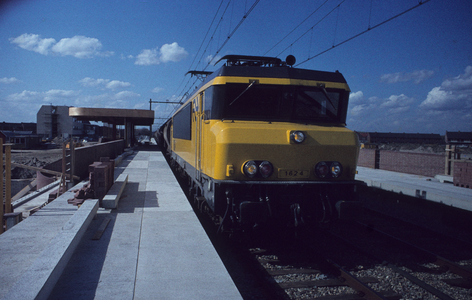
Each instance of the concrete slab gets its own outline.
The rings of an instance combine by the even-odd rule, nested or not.
[[[390,191],[441,203],[462,209],[472,211],[472,189],[457,187],[448,183],[443,183],[434,178],[417,175],[407,174],[382,170],[358,167],[358,173],[355,179],[365,181],[368,186],[376,187],[385,190]]]
[[[102,207],[107,208],[113,209],[116,208],[120,199],[124,189],[128,181],[128,174],[122,174],[120,175],[119,175],[110,189],[107,193],[102,200]]]
[[[129,176],[118,207],[114,209],[99,209],[96,219],[92,223],[51,294],[50,299],[238,299],[242,298],[202,227],[161,153],[156,151],[140,151],[125,158],[121,165],[126,167],[119,170],[120,174]],[[111,218],[110,223],[99,240],[92,240],[93,235],[105,218]]]
[[[24,220],[0,236],[0,280],[0,300],[8,295],[14,299],[16,294],[14,285],[21,283],[20,279],[35,263],[39,264],[43,256],[51,258],[52,251],[45,251],[52,243],[56,245],[64,238],[70,238],[70,235],[58,237],[66,228],[68,233],[72,232],[80,227],[71,226],[68,222],[71,221],[78,224],[82,221],[72,217],[78,212],[78,208],[67,203],[67,199],[73,198],[74,193],[70,192],[66,192],[57,199],[47,205],[33,215]],[[78,238],[82,232],[77,230],[75,233]],[[59,249],[70,251],[73,248]],[[34,281],[29,281],[28,284],[34,285]],[[79,183],[74,189],[84,184]],[[86,210],[85,206],[82,211]]]
[[[141,238],[139,260],[136,279],[136,290],[134,299],[241,299],[240,294],[231,280],[212,245],[201,226],[195,226],[198,221],[194,213],[190,211],[185,212],[179,211],[170,211],[162,213],[145,209],[143,217],[143,224]],[[176,232],[175,228],[180,228]]]
[[[8,300],[12,299],[25,300],[29,299],[34,300],[47,299],[49,295],[62,273],[86,229],[97,212],[98,206],[98,200],[86,200],[83,204],[63,226],[57,234],[41,252],[28,269],[23,273],[3,299]]]

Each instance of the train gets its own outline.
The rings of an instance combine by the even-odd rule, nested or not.
[[[361,182],[355,179],[357,163],[360,145],[356,133],[346,127],[346,120],[350,89],[343,75],[338,71],[332,72],[295,68],[295,58],[289,54],[284,62],[276,57],[237,55],[226,55],[219,60],[225,63],[214,72],[191,72],[203,76],[202,82],[183,103],[175,113],[158,129],[156,139],[176,172],[188,180],[190,194],[198,206],[212,214],[220,232],[244,230],[265,224],[276,224],[289,227],[319,224],[336,220],[348,220],[357,218],[362,208],[359,198]]]

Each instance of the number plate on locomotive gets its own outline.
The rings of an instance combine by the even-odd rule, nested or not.
[[[279,169],[278,172],[278,178],[286,178],[284,179],[291,178],[309,178],[310,173],[309,170],[299,170],[283,169]]]

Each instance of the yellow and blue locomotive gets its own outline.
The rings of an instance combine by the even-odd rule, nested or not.
[[[159,142],[178,170],[189,179],[190,185],[196,199],[208,207],[219,220],[222,229],[244,228],[273,221],[290,225],[323,222],[335,219],[350,218],[359,211],[358,187],[361,183],[355,179],[359,145],[356,133],[346,128],[346,119],[350,89],[341,73],[293,68],[294,56],[288,56],[285,62],[278,58],[251,56],[227,55],[221,59],[227,62],[216,71],[208,75],[204,81],[166,123],[158,130]]]

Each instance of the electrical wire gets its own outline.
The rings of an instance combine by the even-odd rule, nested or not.
[[[293,29],[285,36],[278,42],[272,47],[267,51],[263,54],[265,55],[277,46],[290,35],[297,29],[314,14],[323,6],[330,0],[327,0],[323,3],[316,9],[307,17]]]
[[[250,8],[244,14],[239,22],[235,27],[228,35],[226,39],[223,43],[218,49],[212,57],[214,58],[218,56],[219,53],[247,18],[261,0],[256,0]],[[230,0],[224,10],[220,19],[220,20],[216,26],[208,43],[207,46],[203,52],[197,65],[199,65],[203,58],[210,43],[214,37],[216,32],[220,27],[226,13],[231,2]],[[190,94],[193,86],[196,86],[197,78],[188,88],[181,98],[181,104],[185,96]],[[212,62],[211,59],[203,69],[204,72]],[[190,78],[186,85],[182,91],[183,92],[190,82]],[[175,108],[174,112],[177,110]],[[221,2],[220,7],[221,5],[223,2]],[[211,25],[209,29],[210,31]],[[215,17],[216,19],[216,14]]]
[[[277,57],[278,57],[289,48],[291,47],[303,37],[311,30],[319,24],[332,13],[342,4],[346,1],[344,0],[343,1],[330,11],[314,25],[306,31],[293,42],[278,54]]]
[[[254,3],[245,14],[241,19],[240,21],[233,30],[228,36],[227,38],[217,51],[213,57],[216,57],[223,48],[234,34],[239,28],[249,15],[254,9],[256,7],[260,0],[256,0]],[[204,69],[204,70],[210,65],[210,61]]]
[[[348,38],[341,42],[332,46],[332,47],[326,49],[311,57],[310,57],[296,65],[295,66],[295,67],[305,63],[310,60],[315,58],[331,50],[352,40],[364,34],[369,31],[378,27],[388,22],[393,20],[402,15],[420,6],[425,3],[429,2],[431,0],[426,0],[422,1],[419,1],[418,4],[394,16],[384,21],[383,21],[372,27],[371,28],[369,23],[369,28],[349,38]]]

